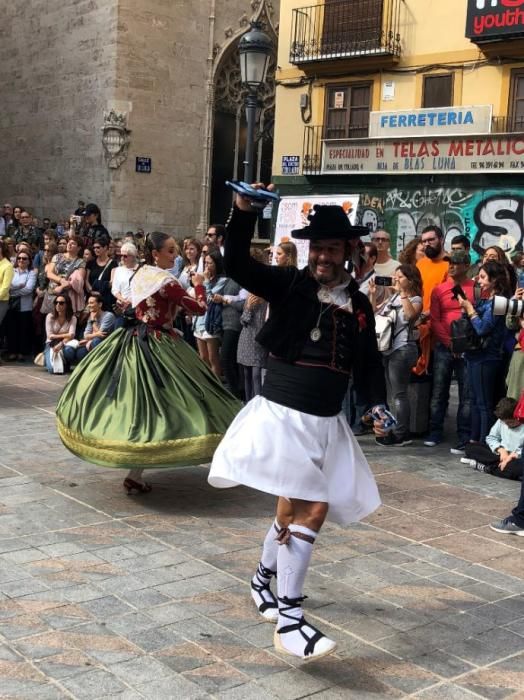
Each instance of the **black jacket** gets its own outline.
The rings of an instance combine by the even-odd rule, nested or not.
[[[235,208],[227,229],[224,260],[227,275],[250,292],[270,302],[271,314],[256,340],[275,356],[292,363],[297,360],[306,341],[318,318],[320,307],[317,294],[320,285],[310,274],[308,268],[280,267],[266,265],[251,258],[249,251],[257,214],[241,211]],[[354,341],[357,347],[351,354],[354,366],[346,368],[353,371],[353,379],[356,389],[369,406],[385,403],[386,394],[383,365],[376,341],[374,315],[368,298],[359,292],[357,284],[352,278],[348,286],[354,313],[360,318],[359,331],[355,334]]]

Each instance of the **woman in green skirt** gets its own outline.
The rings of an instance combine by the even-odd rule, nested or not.
[[[131,469],[123,484],[128,492],[149,492],[152,486],[141,478],[144,469],[193,465],[210,461],[216,447],[241,406],[235,398],[225,390],[217,378],[173,328],[173,320],[179,307],[189,314],[203,315],[207,309],[202,275],[193,275],[195,298],[191,297],[167,270],[173,266],[177,251],[175,240],[166,234],[155,231],[146,241],[146,264],[139,269],[131,280],[131,301],[136,314],[125,327],[114,332],[86,356],[73,373],[60,398],[56,412],[59,436],[71,452],[88,461],[102,466]]]

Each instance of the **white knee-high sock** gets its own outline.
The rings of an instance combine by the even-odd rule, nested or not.
[[[277,571],[277,558],[279,546],[276,538],[280,531],[281,527],[276,518],[271,525],[266,535],[263,545],[263,549],[260,561],[264,567],[272,571]]]
[[[286,615],[299,619],[303,616],[300,605],[291,607],[281,602],[281,599],[293,599],[302,597],[305,578],[312,554],[313,543],[290,534],[288,544],[279,545],[277,563],[278,576],[277,581],[277,589],[279,601],[279,609],[285,608]],[[306,527],[292,523],[289,527],[290,533],[298,533],[306,536],[314,541],[318,533]],[[280,614],[278,622],[278,628],[291,624],[289,618],[284,617]]]

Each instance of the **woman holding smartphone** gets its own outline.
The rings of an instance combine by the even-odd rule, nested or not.
[[[382,446],[400,446],[410,444],[409,428],[410,424],[410,407],[408,397],[408,388],[412,369],[417,360],[418,352],[414,330],[414,326],[422,310],[422,280],[418,267],[410,265],[400,265],[395,272],[391,289],[393,296],[376,312],[381,315],[392,315],[394,319],[392,330],[392,340],[391,347],[382,353],[388,393],[388,399],[391,403],[391,408],[397,420],[397,424],[394,430],[386,436],[376,438],[376,442]],[[376,310],[376,281],[371,281],[369,287],[369,297],[374,310]]]

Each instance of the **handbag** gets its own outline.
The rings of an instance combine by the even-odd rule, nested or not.
[[[45,357],[43,352],[39,352],[36,356],[33,361],[34,365],[40,367],[45,367]]]
[[[53,370],[53,374],[64,374],[64,365],[62,351],[57,352],[51,351],[51,362]]]
[[[103,294],[104,289],[110,282],[102,280],[105,273],[108,268],[114,261],[110,258],[102,270],[97,278],[92,285],[92,291],[98,291]]]
[[[55,295],[50,292],[49,289],[46,289],[44,295],[40,309],[40,313],[46,315],[52,312],[54,308]]]
[[[391,350],[395,336],[394,330],[397,322],[397,312],[391,305],[395,298],[394,296],[380,312],[375,314],[375,331],[378,349],[381,352],[385,352]]]
[[[8,310],[13,313],[16,313],[20,312],[21,308],[21,297],[19,296],[12,296],[9,298],[8,305]]]
[[[450,348],[452,353],[459,355],[464,353],[477,351],[482,349],[486,346],[487,339],[478,335],[475,331],[469,317],[463,315],[459,319],[452,321],[450,325],[451,335],[451,344]]]

